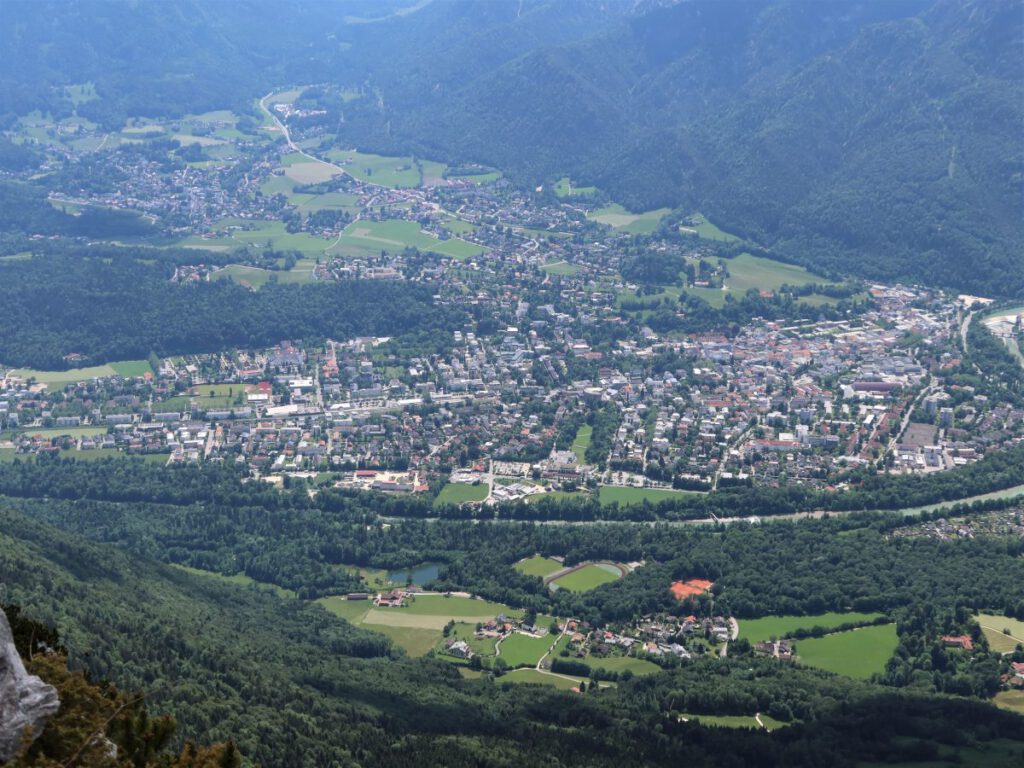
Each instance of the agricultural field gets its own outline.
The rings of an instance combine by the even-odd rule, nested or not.
[[[796,657],[804,665],[855,678],[866,679],[877,673],[881,673],[897,647],[898,641],[895,624],[885,624],[836,633],[820,638],[805,639],[796,643]]]
[[[378,254],[382,251],[398,252],[410,247],[459,260],[475,257],[483,253],[485,249],[480,246],[455,237],[444,240],[439,239],[422,231],[417,223],[403,220],[373,221],[352,221],[334,245],[329,248],[330,252],[349,253],[356,255]]]
[[[622,570],[610,564],[589,564],[556,579],[551,582],[551,586],[560,589],[564,589],[574,592],[583,592],[592,590],[604,584],[616,581],[624,575]]]
[[[762,642],[773,638],[782,638],[800,629],[811,629],[815,627],[834,628],[847,624],[861,623],[868,624],[879,618],[882,614],[853,612],[847,613],[832,612],[814,616],[770,616],[757,619],[743,620],[739,622],[739,637],[747,639],[752,643]]]
[[[992,650],[1001,653],[1013,652],[1018,644],[1024,644],[1024,621],[1018,620],[995,614],[979,614],[976,618]],[[1009,630],[1008,634],[1003,630]]]
[[[315,601],[331,614],[355,624],[359,624],[369,611],[372,606],[371,600],[349,600],[342,596],[329,596]]]
[[[609,505],[616,502],[621,506],[640,504],[644,502],[657,503],[662,501],[681,498],[689,492],[669,489],[624,487],[625,486],[601,486],[599,490],[599,500],[602,505]]]
[[[588,424],[584,424],[578,430],[571,448],[580,464],[585,463],[585,453],[591,442],[593,430],[592,426]]]
[[[446,504],[457,505],[465,503],[483,501],[487,496],[489,490],[487,484],[472,485],[464,483],[448,483],[443,487],[433,503],[435,508]]]
[[[699,213],[695,213],[691,218],[695,221],[693,226],[687,225],[680,228],[683,233],[696,235],[701,238],[721,242],[732,242],[739,241],[741,238],[722,230],[710,222],[706,217]]]
[[[522,611],[501,603],[461,596],[427,595],[419,595],[412,599],[405,608],[395,609],[381,609],[387,612],[437,617],[443,617],[445,621],[449,619],[459,620],[465,617],[472,618],[474,623],[479,619],[493,618],[500,614],[512,617],[522,617]]]
[[[525,575],[537,576],[543,578],[562,569],[563,565],[555,560],[538,555],[535,555],[531,557],[520,561],[513,566],[516,570]]]
[[[501,641],[499,657],[505,660],[510,667],[529,666],[535,666],[547,652],[556,639],[549,635],[537,638],[516,632]]]
[[[825,278],[815,275],[802,267],[744,253],[736,257],[724,261],[729,274],[725,281],[726,286],[730,292],[741,295],[751,288],[762,290],[777,290],[784,284],[797,286],[826,281]]]
[[[298,184],[316,184],[328,181],[343,172],[332,164],[310,158],[306,155],[296,152],[286,153],[281,158],[281,164],[285,170],[284,176]]]
[[[586,218],[631,234],[649,234],[655,231],[662,220],[671,210],[667,208],[663,208],[640,213],[631,213],[619,204],[614,204],[589,212]]]
[[[578,187],[573,185],[569,177],[565,176],[558,180],[555,184],[553,189],[556,196],[562,198],[577,196],[591,196],[597,193],[597,188],[593,186]]]
[[[31,369],[13,369],[8,374],[26,379],[34,378],[36,382],[51,385],[59,385],[118,375],[127,378],[141,376],[154,371],[146,360],[134,360],[118,362],[83,368],[76,368],[63,371],[46,371]]]

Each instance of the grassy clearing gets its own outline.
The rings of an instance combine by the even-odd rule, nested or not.
[[[745,716],[724,715],[720,716],[713,715],[684,714],[680,716],[686,720],[710,727],[737,728],[750,728],[761,731],[762,727],[753,715]],[[772,731],[784,727],[788,724],[765,715],[761,713],[760,718],[765,730]]]
[[[607,583],[616,581],[622,576],[596,564],[590,564],[556,579],[552,583],[560,589],[564,589],[575,592],[585,592]]]
[[[171,564],[175,568],[196,575],[239,586],[258,589],[262,591],[272,592],[282,598],[293,599],[297,597],[294,591],[275,585],[256,581],[243,573],[239,573],[229,576],[214,572],[177,564]]]
[[[348,600],[341,596],[330,596],[314,601],[334,615],[355,624],[361,623],[372,606],[372,602],[368,600],[358,601]]]
[[[448,504],[457,505],[469,502],[476,502],[484,500],[488,494],[488,486],[482,483],[478,485],[472,485],[464,483],[449,483],[444,486],[432,504],[436,507]]]
[[[347,226],[332,251],[353,252],[357,255],[376,254],[385,251],[395,253],[410,247],[459,260],[471,258],[482,254],[485,250],[480,246],[455,237],[442,240],[422,231],[417,223],[403,220],[369,221],[354,221]]]
[[[855,678],[866,679],[877,673],[884,671],[885,665],[897,647],[898,641],[895,623],[862,628],[797,642],[797,657],[802,664]]]
[[[592,426],[588,424],[584,424],[579,429],[572,444],[571,449],[577,457],[579,463],[583,464],[585,460],[585,453],[591,442],[593,430]]]
[[[548,636],[536,638],[519,633],[514,633],[502,641],[500,647],[500,658],[504,659],[510,667],[527,666],[535,666],[546,653],[553,643],[555,638]]]
[[[591,196],[597,193],[597,188],[593,186],[579,187],[573,185],[569,177],[565,176],[558,180],[555,184],[553,189],[556,196],[560,198],[585,196]]]
[[[571,690],[579,686],[579,680],[543,673],[529,668],[511,671],[497,680],[502,683],[506,682],[520,684],[539,684],[552,686],[561,690]]]
[[[562,568],[562,564],[555,560],[538,555],[535,555],[531,557],[520,561],[513,566],[517,571],[526,575],[538,576],[542,578],[556,572]]]
[[[688,492],[668,489],[640,488],[613,486],[601,486],[599,490],[599,500],[602,505],[609,505],[613,503],[617,503],[622,506],[626,506],[643,503],[645,501],[656,503],[667,500],[683,498]]]
[[[684,233],[693,234],[704,239],[712,240],[722,242],[732,242],[739,241],[741,238],[720,229],[709,221],[703,214],[697,213],[691,217],[695,223],[692,227],[688,225],[680,228]]]
[[[436,645],[441,635],[440,631],[434,630],[392,626],[372,625],[363,628],[383,634],[391,639],[394,644],[402,648],[412,657],[422,657]]]
[[[992,650],[1001,653],[1013,652],[1018,644],[1024,644],[1024,622],[997,614],[979,614],[976,618]],[[1009,634],[1003,631],[1009,629]]]
[[[633,214],[617,203],[602,208],[588,213],[587,218],[631,234],[648,234],[656,230],[661,221],[672,210],[664,208]]]
[[[811,629],[815,627],[835,628],[845,624],[862,623],[867,624],[879,618],[881,614],[852,612],[848,613],[832,612],[814,616],[770,616],[757,619],[744,620],[739,623],[739,636],[747,639],[752,643],[767,641],[773,637],[780,638],[800,629]]]
[[[737,257],[724,261],[730,276],[725,279],[726,285],[730,291],[741,295],[751,288],[762,290],[777,290],[784,284],[799,286],[823,281],[824,279],[801,267],[743,253]]]

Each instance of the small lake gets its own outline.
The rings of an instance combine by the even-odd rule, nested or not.
[[[387,578],[394,583],[404,585],[410,581],[417,586],[421,586],[437,578],[441,564],[439,563],[424,563],[415,566],[388,572]]]

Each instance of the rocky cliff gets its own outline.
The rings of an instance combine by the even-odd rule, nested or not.
[[[56,689],[39,678],[28,673],[16,649],[9,623],[5,614],[0,610],[0,764],[11,759],[21,746],[27,734],[31,738],[40,734],[49,718],[57,712],[60,703]]]

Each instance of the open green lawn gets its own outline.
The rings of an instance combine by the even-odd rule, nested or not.
[[[648,660],[625,656],[612,656],[603,658],[588,656],[583,661],[592,669],[604,669],[608,671],[621,672],[628,670],[632,671],[634,675],[644,675],[653,674],[661,671],[661,667]]]
[[[801,640],[796,643],[798,660],[805,665],[852,677],[865,679],[876,673],[881,673],[897,647],[898,641],[895,623],[868,627],[833,634],[820,638]]]
[[[517,571],[526,575],[538,576],[542,578],[551,574],[559,570],[563,567],[558,561],[538,555],[535,555],[531,557],[520,561],[513,566]]]
[[[741,295],[751,288],[762,290],[777,290],[784,284],[796,286],[825,281],[825,278],[819,277],[802,267],[751,255],[747,252],[724,262],[729,275],[724,281],[730,292]]]
[[[493,171],[469,174],[454,174],[449,171],[448,178],[453,180],[466,181],[477,184],[483,184],[495,181],[501,178],[502,174],[497,171]]]
[[[601,585],[615,581],[621,578],[620,574],[612,570],[610,566],[604,567],[597,564],[590,564],[556,579],[552,583],[560,589],[565,589],[575,592],[582,592],[591,590]]]
[[[686,225],[680,229],[685,233],[694,234],[704,239],[712,240],[722,242],[733,242],[741,239],[720,229],[709,221],[701,213],[696,213],[692,217],[695,223],[693,226]]]
[[[9,373],[26,379],[33,378],[39,383],[52,384],[64,384],[117,375],[132,377],[141,375],[147,371],[152,372],[148,362],[141,360],[137,361],[125,361],[84,368],[77,368],[64,371],[44,371],[32,369],[14,369]]]
[[[533,669],[526,668],[513,671],[497,679],[497,683],[538,684],[548,685],[563,690],[571,690],[578,687],[580,681],[555,675],[546,674]]]
[[[578,430],[571,448],[577,457],[578,463],[584,464],[586,449],[590,446],[593,430],[592,426],[588,424],[584,424]]]
[[[441,636],[441,632],[437,630],[392,626],[374,625],[368,625],[363,628],[386,635],[398,646],[402,648],[412,657],[422,657],[435,646]]]
[[[535,666],[556,640],[551,636],[536,638],[519,633],[514,633],[501,641],[499,657],[505,660],[510,667],[527,666]]]
[[[591,196],[597,193],[597,188],[593,186],[586,186],[584,187],[574,186],[568,176],[558,179],[554,186],[554,192],[557,197],[562,198],[574,196]]]
[[[648,234],[655,231],[664,216],[671,212],[668,208],[658,209],[640,213],[631,213],[619,204],[614,204],[589,212],[587,218],[631,234]]]
[[[106,426],[81,426],[75,427],[36,428],[32,427],[26,428],[22,431],[29,436],[36,436],[46,439],[68,436],[73,438],[98,436],[106,434],[107,430]]]
[[[379,254],[381,250],[396,253],[410,247],[459,260],[471,258],[482,254],[485,249],[479,245],[454,237],[444,241],[422,231],[418,223],[404,220],[393,220],[379,221],[359,220],[348,225],[335,246],[329,250],[343,253],[352,253],[356,255]]]
[[[767,641],[773,637],[781,638],[799,629],[811,629],[815,627],[824,627],[830,629],[846,624],[859,623],[870,623],[881,615],[876,613],[838,613],[832,612],[814,616],[770,616],[757,619],[744,619],[739,622],[739,636],[747,639],[752,643]]]
[[[647,501],[657,503],[665,500],[682,498],[688,492],[669,489],[639,488],[615,486],[601,486],[599,490],[599,500],[602,505],[609,505],[616,502],[622,506],[637,504]]]
[[[342,166],[350,175],[362,181],[392,188],[411,188],[420,186],[423,180],[420,170],[412,157],[392,157],[360,152],[353,150],[333,150],[327,154],[328,158]],[[431,164],[431,170],[436,171],[436,167]]]
[[[410,601],[407,607],[399,609],[386,609],[393,613],[406,613],[415,615],[438,616],[449,618],[464,617],[477,617],[481,619],[493,618],[500,614],[504,614],[511,617],[522,617],[522,611],[500,603],[460,596],[428,595],[419,595]]]
[[[992,650],[1001,653],[1013,652],[1018,644],[1024,644],[1024,622],[996,614],[979,614],[976,618]],[[1003,630],[1010,630],[1008,634]]]
[[[551,275],[560,276],[574,276],[580,272],[581,268],[574,264],[562,260],[548,263],[542,266],[543,271]]]
[[[488,486],[483,483],[472,485],[464,483],[448,483],[443,487],[433,503],[435,507],[447,504],[458,505],[463,503],[484,500],[488,494]]]
[[[485,638],[477,639],[475,635],[476,623],[457,622],[452,628],[447,638],[442,638],[437,647],[437,652],[443,654],[445,644],[449,639],[465,641],[476,654],[486,657],[494,657],[497,638]]]

